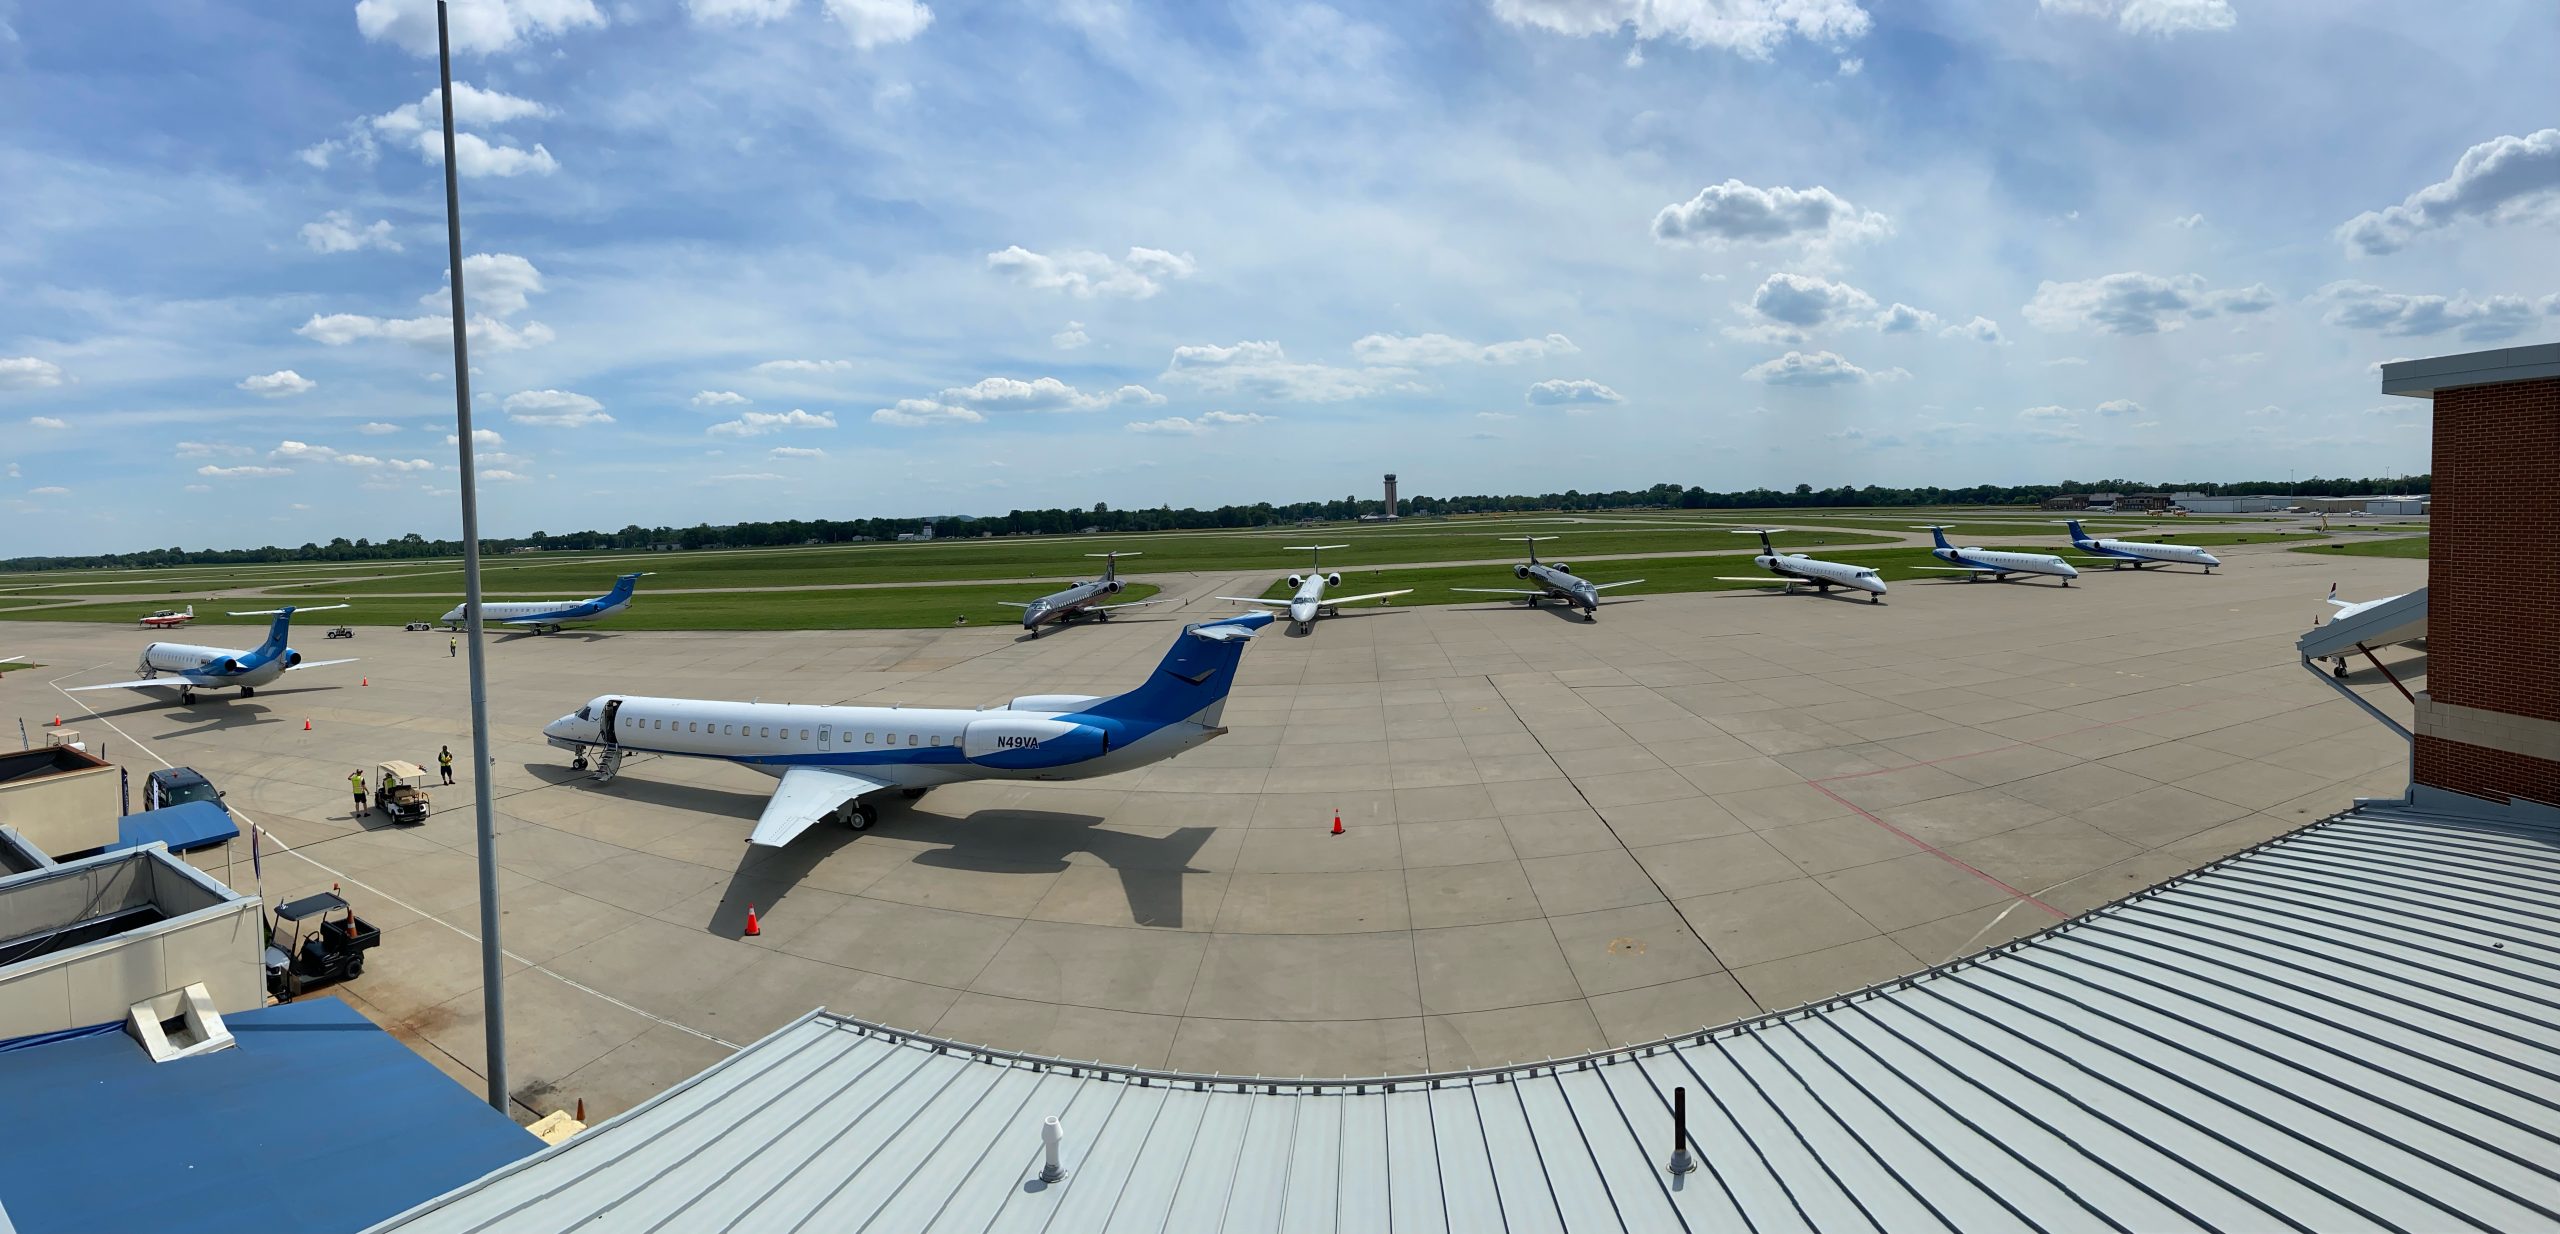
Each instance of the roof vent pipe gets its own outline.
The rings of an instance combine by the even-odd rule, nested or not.
[[[1044,1164],[1038,1179],[1045,1184],[1056,1184],[1067,1176],[1060,1162],[1060,1147],[1062,1139],[1062,1127],[1058,1116],[1052,1115],[1045,1118],[1041,1129],[1044,1157]]]
[[[1673,1109],[1675,1148],[1667,1167],[1669,1172],[1675,1175],[1684,1175],[1698,1168],[1689,1149],[1689,1142],[1685,1127],[1686,1103],[1686,1091],[1683,1087],[1675,1087]]]

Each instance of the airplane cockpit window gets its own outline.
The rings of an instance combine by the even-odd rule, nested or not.
[[[588,705],[583,705],[576,714],[576,718],[583,721],[593,719],[593,709],[592,704]]]

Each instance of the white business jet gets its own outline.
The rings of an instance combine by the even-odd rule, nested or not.
[[[1328,598],[1325,594],[1328,587],[1339,587],[1343,581],[1339,572],[1326,572],[1321,569],[1320,555],[1323,550],[1349,547],[1337,545],[1283,546],[1290,551],[1311,551],[1311,571],[1305,575],[1291,574],[1286,579],[1294,594],[1287,600],[1226,596],[1216,598],[1251,605],[1284,610],[1298,633],[1307,633],[1318,617],[1337,616],[1341,605],[1388,599],[1412,593],[1411,588],[1352,596]]]
[[[2048,575],[2058,577],[2065,588],[2079,574],[2075,567],[2054,555],[1985,550],[1977,547],[1954,547],[1946,538],[1944,525],[1925,525],[1914,529],[1932,530],[1935,544],[1931,555],[1952,564],[1942,567],[1912,567],[1918,570],[1968,574],[1968,582],[1987,576],[1994,581],[2004,581],[2013,574]]]
[[[1604,602],[1598,593],[1604,590],[1640,583],[1642,578],[1597,584],[1573,574],[1568,563],[1542,562],[1536,556],[1535,543],[1557,537],[1522,536],[1518,537],[1497,537],[1507,542],[1525,542],[1530,545],[1528,562],[1513,565],[1515,578],[1541,583],[1539,590],[1476,588],[1450,588],[1459,592],[1523,596],[1527,605],[1534,608],[1544,599],[1553,598],[1563,600],[1568,608],[1581,608],[1586,622],[1596,622],[1596,608]]]
[[[1753,583],[1762,586],[1781,586],[1791,593],[1800,585],[1809,585],[1818,593],[1826,593],[1835,586],[1867,592],[1871,603],[1879,603],[1888,590],[1887,584],[1873,568],[1819,560],[1800,553],[1779,553],[1771,544],[1770,535],[1787,528],[1767,527],[1752,529],[1734,529],[1735,534],[1758,534],[1764,551],[1753,558],[1754,564],[1776,576],[1766,580],[1754,577],[1716,576],[1718,581]]]
[[[2092,560],[2119,569],[2129,566],[2137,570],[2152,564],[2190,564],[2202,566],[2207,575],[2220,563],[2217,557],[2201,548],[2152,542],[2093,537],[2084,531],[2077,520],[2065,520],[2072,543]],[[2175,535],[2174,531],[2154,534]]]
[[[835,706],[603,695],[543,728],[549,743],[573,752],[573,767],[599,757],[595,780],[610,780],[627,752],[723,759],[781,779],[747,841],[758,846],[783,846],[821,820],[840,815],[854,831],[867,830],[878,818],[869,796],[893,788],[912,798],[940,784],[979,779],[1064,780],[1093,777],[1155,763],[1225,734],[1219,722],[1245,644],[1273,615],[1257,612],[1186,626],[1152,674],[1134,690],[1117,696],[1025,695],[992,710]]]
[[[536,634],[555,633],[571,625],[583,625],[613,617],[631,607],[637,580],[650,572],[622,574],[607,594],[582,600],[484,601],[480,610],[484,624],[531,630]],[[439,620],[450,628],[459,629],[468,619],[469,604],[456,605]]]
[[[73,692],[115,689],[155,690],[175,689],[181,705],[193,704],[196,689],[238,688],[242,698],[254,697],[256,690],[279,679],[285,672],[354,662],[354,658],[309,661],[286,644],[294,613],[346,608],[336,605],[230,613],[234,616],[273,615],[269,637],[255,649],[242,650],[160,642],[148,644],[141,655],[138,679],[69,688]]]

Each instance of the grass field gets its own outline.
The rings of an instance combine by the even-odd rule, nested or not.
[[[1019,610],[1002,606],[998,601],[1031,599],[1020,586],[980,584],[827,591],[754,593],[642,594],[629,611],[604,623],[601,628],[639,630],[714,630],[930,628],[953,625],[955,617],[966,616],[969,625],[1008,625],[1019,621]],[[325,627],[341,624],[362,627],[368,635],[414,620],[433,620],[452,606],[444,602],[379,598],[354,600],[348,609],[313,613],[297,619],[296,646],[321,643]],[[131,621],[137,616],[130,604],[31,607],[0,611],[0,620]],[[271,618],[209,614],[194,626],[264,626]],[[1157,590],[1146,584],[1131,584],[1117,599],[1122,602],[1148,598]],[[187,642],[192,636],[174,632],[147,636]],[[334,599],[313,598],[311,604],[335,603]]]
[[[2406,536],[2374,540],[2298,547],[2290,551],[2315,554],[2412,559],[2426,559],[2428,555],[2428,536]]]

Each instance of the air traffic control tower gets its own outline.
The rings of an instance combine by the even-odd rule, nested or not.
[[[2560,483],[2560,344],[2543,344],[2389,363],[2382,368],[2382,393],[2433,400],[2433,473],[2429,541],[2428,689],[2416,695],[2412,783],[2510,805],[2515,799],[2560,806],[2560,622],[2550,618],[2560,599]]]
[[[1398,490],[1397,475],[1393,473],[1384,473],[1383,495],[1384,507],[1382,512],[1385,517],[1391,519],[1398,517]]]

